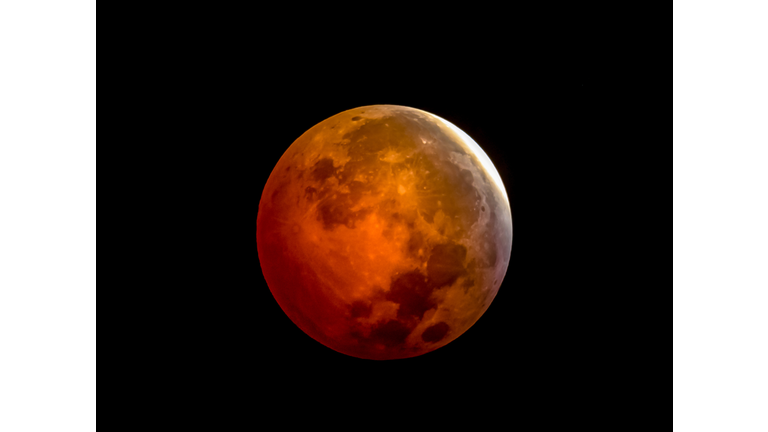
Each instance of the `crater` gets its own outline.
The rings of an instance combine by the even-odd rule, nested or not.
[[[426,311],[436,307],[436,303],[430,299],[433,289],[428,282],[428,279],[417,270],[402,274],[392,281],[390,290],[386,295],[386,299],[399,304],[397,315],[398,318],[414,318],[421,319]]]
[[[335,170],[333,164],[333,160],[329,158],[323,158],[316,163],[313,167],[312,172],[312,176],[315,180],[319,181],[323,181],[332,176]]]
[[[305,190],[305,198],[309,201],[314,201],[316,197],[317,189],[311,186],[308,186]]]
[[[436,324],[429,327],[423,332],[421,337],[423,341],[432,343],[437,342],[443,339],[447,334],[450,328],[445,322],[440,322]]]
[[[370,341],[375,344],[379,343],[391,348],[403,344],[410,333],[412,329],[405,324],[397,320],[390,320],[373,328],[370,334]]]
[[[350,312],[353,318],[367,318],[371,315],[372,311],[372,305],[368,303],[361,301],[356,301],[351,304]]]
[[[321,201],[317,208],[318,214],[318,219],[323,222],[323,228],[330,231],[338,225],[344,225],[353,230],[356,226],[356,222],[362,219],[371,212],[371,208],[365,208],[355,211],[349,209],[355,204],[350,198],[350,194],[341,194],[334,199],[328,199]]]
[[[419,231],[413,230],[408,241],[407,246],[407,251],[410,256],[418,258],[420,254],[419,251],[425,247],[425,242],[424,235]]]
[[[451,243],[434,245],[427,263],[427,273],[429,277],[430,284],[434,287],[440,287],[453,284],[458,277],[466,273],[463,263],[466,257],[467,252],[467,248],[460,244]]]

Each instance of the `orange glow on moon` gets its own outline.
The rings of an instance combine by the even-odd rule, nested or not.
[[[348,110],[322,121],[299,137],[282,156],[269,177],[260,200],[257,221],[258,254],[264,276],[275,299],[291,320],[309,336],[331,349],[355,357],[380,360],[413,357],[438,349],[461,335],[481,317],[497,293],[508,266],[512,241],[512,223],[509,202],[501,178],[486,154],[468,135],[442,118],[418,109],[391,105],[372,105]]]

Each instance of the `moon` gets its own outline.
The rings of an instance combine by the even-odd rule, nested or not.
[[[398,105],[373,105],[347,110],[322,121],[297,138],[279,160],[266,183],[259,204],[257,220],[257,246],[261,268],[272,295],[291,321],[312,338],[335,351],[358,358],[381,360],[415,357],[438,349],[459,337],[485,313],[498,291],[508,267],[512,242],[511,210],[504,184],[490,159],[473,139],[450,122],[423,110]]]

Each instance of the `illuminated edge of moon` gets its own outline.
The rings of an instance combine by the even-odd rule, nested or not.
[[[506,190],[499,174],[491,160],[478,144],[467,134],[462,130],[450,122],[434,114],[423,111],[441,121],[448,127],[461,137],[465,145],[466,145],[473,151],[488,174],[490,174],[495,183],[500,190],[509,210],[510,209],[510,205]]]

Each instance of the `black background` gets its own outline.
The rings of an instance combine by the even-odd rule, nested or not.
[[[166,338],[185,353],[204,381],[187,384],[226,395],[227,403],[244,410],[258,395],[303,404],[321,403],[329,389],[340,389],[346,403],[376,400],[393,410],[406,397],[418,404],[427,399],[475,398],[515,403],[515,410],[540,409],[543,400],[580,398],[602,373],[604,397],[615,391],[613,381],[602,372],[623,367],[628,351],[610,348],[620,337],[614,324],[626,301],[627,277],[616,279],[617,264],[622,258],[616,243],[628,237],[623,221],[629,213],[642,210],[618,205],[617,176],[630,163],[619,100],[627,95],[613,78],[617,66],[599,62],[582,38],[525,44],[509,35],[488,46],[477,42],[437,50],[432,42],[421,47],[380,39],[363,45],[310,38],[297,44],[275,43],[265,35],[220,52],[216,46],[207,47],[208,61],[215,65],[210,84],[189,92],[184,101],[195,114],[178,127],[189,132],[174,161],[181,173],[168,197],[184,196],[187,211],[182,224],[170,224],[184,239],[185,264],[178,270],[184,282],[175,284],[183,319]],[[261,193],[273,167],[292,142],[312,126],[346,109],[375,104],[403,105],[425,110],[450,121],[471,136],[488,155],[501,175],[510,199],[513,222],[513,240],[509,268],[495,300],[475,325],[447,346],[415,358],[387,361],[361,360],[336,352],[311,339],[288,319],[270,293],[260,269],[256,243],[256,221]]]
[[[216,425],[227,420],[252,425],[274,420],[273,407],[292,408],[283,425],[303,417],[307,407],[321,407],[330,422],[345,418],[354,406],[374,415],[367,426],[385,418],[453,419],[454,414],[473,417],[480,428],[493,413],[509,422],[557,420],[571,424],[597,421],[626,408],[624,397],[652,385],[661,361],[644,347],[661,340],[661,309],[664,279],[659,276],[659,206],[660,151],[668,135],[657,126],[664,120],[659,52],[658,19],[630,18],[641,13],[541,3],[538,10],[440,7],[453,17],[378,4],[350,19],[336,5],[316,4],[331,20],[303,7],[278,13],[259,4],[238,10],[225,6],[151,14],[159,28],[177,25],[165,38],[149,37],[146,50],[133,44],[137,28],[125,28],[125,56],[122,100],[127,115],[117,135],[121,143],[106,150],[133,159],[119,174],[124,190],[102,189],[126,215],[127,256],[120,270],[132,280],[114,291],[124,299],[124,334],[103,333],[118,340],[129,366],[124,383],[147,378],[147,392],[161,410],[168,399],[181,401],[177,418],[195,419],[205,415]],[[510,264],[497,296],[477,323],[449,345],[417,358],[388,361],[361,360],[338,353],[311,339],[288,319],[272,296],[261,273],[256,246],[256,221],[261,193],[273,167],[292,142],[312,126],[346,109],[375,104],[405,105],[431,112],[459,126],[485,150],[501,175],[512,205],[513,239]]]

